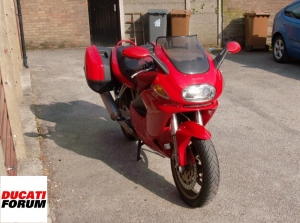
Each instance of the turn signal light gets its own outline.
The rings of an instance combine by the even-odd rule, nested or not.
[[[159,95],[164,98],[169,99],[169,97],[165,90],[164,90],[162,86],[158,85],[155,85],[153,88],[155,92]]]

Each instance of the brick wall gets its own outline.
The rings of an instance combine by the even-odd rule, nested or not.
[[[213,1],[209,0],[190,0],[188,5],[193,12],[189,18],[190,28],[190,34],[197,34],[199,40],[202,44],[207,45],[217,45],[217,0]],[[146,42],[148,39],[149,34],[148,32],[149,28],[148,23],[148,15],[147,13],[149,9],[166,9],[170,13],[173,9],[178,10],[184,10],[186,7],[186,0],[151,0],[153,1],[145,0],[124,0],[124,13],[135,12],[139,12],[143,13],[143,17],[145,26],[145,30]],[[126,37],[129,37],[132,29],[131,25],[126,24],[125,29]],[[171,35],[171,17],[169,13],[168,20],[168,35]],[[130,16],[125,16],[125,21],[130,20]]]
[[[145,0],[124,0],[124,13],[134,13],[138,12],[143,14],[141,18],[138,16],[133,17],[138,21],[136,28],[137,28],[137,42],[138,44],[142,44],[142,36],[141,27],[139,22],[143,19],[144,28],[145,42],[149,42],[149,32],[148,15],[147,13],[149,9],[164,9],[168,11],[168,13],[173,9],[185,9],[185,1],[183,0],[151,0],[153,1]],[[125,38],[132,38],[133,36],[133,25],[129,24],[125,24]],[[124,18],[125,22],[131,20],[131,16],[129,15],[125,15]],[[170,27],[167,27],[168,31],[166,32],[170,33]],[[169,17],[167,18],[168,17],[166,17],[169,24]]]
[[[89,45],[90,41],[89,29],[88,10],[87,0],[22,0],[21,2],[23,18],[25,38],[26,44],[28,48],[42,48],[55,47],[60,48],[78,46],[85,46]]]
[[[77,46],[86,46],[90,44],[90,35],[88,9],[87,0],[21,0],[22,8],[25,38],[27,48],[47,48],[51,47],[58,48]],[[217,38],[217,14],[215,13],[217,1],[211,2],[211,0],[191,0],[190,5],[195,11],[190,18],[190,34],[197,34],[200,41],[204,44],[216,44]],[[170,12],[174,9],[184,10],[186,6],[186,0],[123,0],[123,5],[124,13],[133,12],[139,12],[143,13],[144,29],[147,43],[149,34],[148,20],[147,9],[166,9]],[[125,38],[129,38],[132,28],[128,23],[124,25]],[[129,21],[131,16],[124,16],[124,21]],[[170,35],[170,26],[167,31]],[[141,32],[139,35],[139,39],[141,39]]]
[[[191,16],[190,26],[190,34],[197,34],[199,40],[202,45],[217,45],[217,32],[218,26],[217,28],[218,23],[217,4],[217,0],[211,1],[213,0],[191,0],[190,7],[192,9],[193,13]]]
[[[223,41],[231,40],[235,40],[239,42],[244,46],[245,40],[245,20],[243,14],[246,12],[252,12],[250,11],[259,12],[269,12],[270,16],[268,22],[269,23],[268,30],[268,38],[267,43],[271,44],[270,43],[270,39],[272,31],[273,20],[276,13],[285,6],[294,1],[292,0],[263,0],[259,1],[255,0],[250,1],[248,0],[223,0]]]
[[[22,5],[24,28],[26,44],[28,48],[40,48],[55,47],[59,48],[77,46],[86,46],[90,44],[90,37],[88,9],[87,0],[21,0]],[[243,46],[245,41],[245,23],[243,14],[250,11],[261,12],[270,12],[268,32],[268,36],[270,37],[272,29],[273,20],[275,13],[293,0],[263,0],[259,1],[255,0],[251,1],[247,0],[223,0],[223,42],[231,39],[239,41]],[[188,4],[194,12],[190,18],[190,34],[197,34],[201,43],[205,45],[213,45],[217,43],[217,0],[189,0]],[[143,19],[145,26],[145,35],[147,43],[148,31],[148,20],[147,13],[148,9],[166,9],[170,12],[173,9],[185,9],[186,4],[186,0],[123,0],[124,13],[133,12],[139,12],[143,13]],[[129,38],[131,28],[127,23],[124,27],[125,34],[123,37]],[[131,19],[127,16],[123,19],[127,21]],[[271,42],[269,37],[268,43]],[[170,35],[170,28],[168,31]]]

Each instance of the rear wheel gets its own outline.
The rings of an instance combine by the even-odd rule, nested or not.
[[[123,117],[127,119],[125,122],[130,126],[133,128],[131,124],[131,121],[128,112],[131,100],[131,93],[129,89],[125,91],[121,98],[117,99],[116,102],[116,103],[121,111]],[[123,134],[128,140],[133,141],[137,141],[138,139],[136,138],[128,132],[121,126],[121,129]]]
[[[193,138],[192,139],[187,149],[188,165],[184,171],[180,172],[178,167],[176,167],[175,157],[172,154],[171,160],[171,164],[172,174],[177,188],[184,201],[189,205],[193,207],[200,207],[205,205],[212,201],[212,200],[216,195],[218,189],[219,183],[219,167],[217,155],[213,145],[210,140],[201,140]]]
[[[129,133],[121,126],[121,130],[122,130],[124,136],[130,141],[137,141],[138,139],[134,137],[134,136]]]
[[[273,44],[273,57],[276,62],[280,63],[284,63],[288,61],[289,59],[289,57],[286,50],[286,45],[282,36],[280,35],[276,37]]]

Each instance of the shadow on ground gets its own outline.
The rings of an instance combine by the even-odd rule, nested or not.
[[[275,62],[272,55],[272,51],[266,52],[259,50],[248,52],[244,50],[242,50],[237,54],[229,54],[226,56],[226,60],[229,60],[237,63],[242,64],[242,67],[247,68],[256,68],[264,70],[275,74],[278,75],[294,79],[299,81],[300,79],[300,60],[295,59],[293,58],[287,63],[283,64]],[[216,52],[211,53],[215,56],[220,52],[214,51]]]
[[[53,140],[58,146],[74,152],[80,155],[100,160],[117,172],[132,181],[138,184],[160,197],[170,202],[183,207],[187,207],[182,201],[177,192],[175,185],[168,182],[162,176],[148,168],[148,160],[145,151],[152,153],[153,151],[144,146],[141,153],[144,159],[140,162],[136,162],[137,143],[129,141],[123,136],[119,125],[115,122],[111,121],[105,109],[95,104],[85,101],[72,101],[68,103],[55,103],[48,105],[35,105],[31,107],[32,112],[36,113],[38,119],[42,120],[41,135],[45,139]],[[30,133],[26,136],[34,137],[34,134]],[[166,166],[163,168],[170,168],[170,166]]]

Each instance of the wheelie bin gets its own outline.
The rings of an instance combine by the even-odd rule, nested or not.
[[[270,15],[270,13],[264,13],[266,12],[260,13],[251,12],[249,13],[244,13],[245,21],[245,48],[247,51],[251,51],[254,49],[263,49],[267,51],[269,51],[269,47],[266,43],[267,39],[268,23],[268,19]]]
[[[189,31],[190,21],[191,11],[189,10],[172,10],[171,13],[171,35],[174,36],[178,36],[189,35]]]
[[[155,42],[158,36],[166,36],[167,32],[167,15],[168,11],[164,9],[150,9],[148,10],[149,26],[149,41],[151,42]]]

